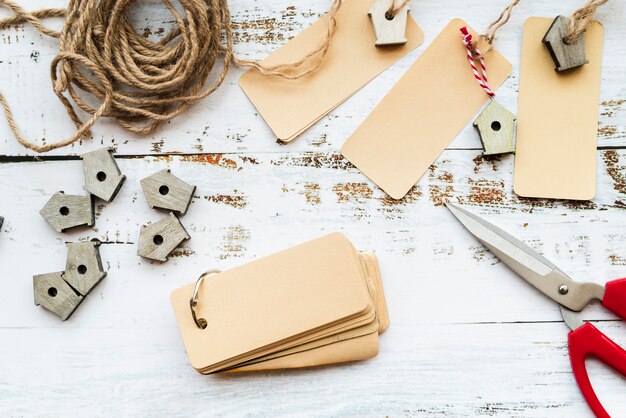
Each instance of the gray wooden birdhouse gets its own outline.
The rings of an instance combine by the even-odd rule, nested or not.
[[[559,72],[582,66],[588,63],[585,52],[584,34],[577,40],[569,44],[565,42],[565,37],[568,31],[571,19],[565,16],[557,16],[544,36],[542,41],[546,46],[555,64],[555,70]]]
[[[87,296],[92,289],[107,275],[102,266],[99,249],[100,243],[96,241],[89,241],[89,242],[67,243],[67,257],[65,273],[65,281],[77,290],[80,295]]]
[[[407,41],[406,34],[406,30],[409,8],[408,4],[404,6],[393,16],[388,13],[393,4],[393,0],[377,0],[371,7],[368,13],[371,19],[376,38],[375,46],[394,45],[405,44]]]
[[[142,257],[163,262],[167,261],[168,257],[173,251],[177,247],[184,241],[191,238],[176,216],[171,212],[169,216],[155,223],[141,227],[137,254]]]
[[[108,202],[112,201],[120,189],[125,179],[125,175],[122,175],[117,164],[114,159],[110,148],[103,148],[82,155],[85,181],[84,189],[88,192]]]
[[[58,232],[62,232],[70,228],[83,225],[94,226],[94,213],[93,200],[91,196],[67,195],[61,191],[54,194],[41,210],[39,214]]]
[[[188,209],[196,187],[188,184],[171,174],[170,170],[163,170],[141,180],[141,184],[148,204],[151,208],[157,208],[169,210],[184,215]]]
[[[64,321],[68,319],[83,300],[83,297],[76,292],[64,279],[64,272],[56,272],[33,276],[34,300],[35,305],[41,306],[57,315]]]
[[[515,147],[514,141],[515,135],[515,126],[516,116],[496,102],[492,100],[475,120],[473,124],[478,130],[484,151],[484,155],[494,155],[515,152]]]

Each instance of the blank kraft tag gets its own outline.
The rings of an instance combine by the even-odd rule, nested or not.
[[[241,87],[278,138],[283,141],[290,141],[331,111],[383,71],[423,42],[424,35],[412,17],[408,17],[406,32],[407,43],[403,45],[379,47],[375,47],[376,40],[368,12],[372,3],[368,0],[345,0],[337,16],[337,27],[326,56],[320,67],[310,75],[296,80],[290,80],[262,75],[257,71],[251,70],[243,74],[239,81]],[[328,16],[325,16],[291,40],[273,54],[263,61],[264,66],[297,61],[304,53],[320,43],[328,29]]]
[[[514,181],[514,190],[518,195],[527,197],[590,200],[595,195],[596,183],[596,156],[601,68],[603,41],[603,27],[597,22],[591,24],[585,33],[586,54],[589,63],[578,68],[559,73],[555,71],[553,61],[542,39],[554,18],[533,18],[527,20],[524,27],[520,77],[520,85]]]
[[[467,24],[459,19],[453,19],[346,142],[342,149],[342,154],[394,199],[401,199],[410,189],[489,98],[477,83],[466,59],[466,49],[462,42],[460,28]],[[494,49],[485,54],[490,86],[495,90],[511,73],[511,64]],[[482,42],[478,46],[481,51],[487,51],[489,46]],[[480,39],[473,30],[474,39]]]
[[[365,319],[367,323],[375,320],[374,305],[365,283],[359,258],[353,246],[342,234],[334,233],[251,262],[208,278],[200,286],[199,316],[207,319],[208,325],[204,330],[197,327],[190,314],[189,299],[193,292],[193,284],[172,292],[171,299],[183,340],[193,366],[203,372],[212,372],[229,365],[248,361],[275,351],[272,347],[281,346],[283,350],[296,345],[290,343],[299,339],[301,343],[307,343],[307,335],[324,334],[325,329],[348,330],[357,326]]]

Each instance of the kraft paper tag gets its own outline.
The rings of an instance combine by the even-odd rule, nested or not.
[[[527,197],[587,200],[594,198],[596,187],[596,156],[603,39],[604,30],[599,22],[592,23],[585,32],[585,45],[588,64],[560,73],[555,71],[553,61],[542,39],[554,19],[533,17],[528,19],[524,25],[521,63],[517,137],[514,177],[514,190],[516,194]]]
[[[334,364],[344,362],[366,360],[376,356],[378,353],[378,337],[377,332],[363,336],[346,340],[320,347],[311,350],[288,355],[257,363],[246,365],[229,370],[229,372],[244,372],[307,367]]]
[[[468,25],[460,19],[453,19],[347,141],[342,148],[342,154],[395,200],[402,198],[487,101],[488,97],[476,81],[466,59],[466,50],[461,40],[460,28]],[[495,90],[511,74],[512,66],[497,50],[493,49],[485,55],[490,87]],[[478,46],[481,51],[488,51],[488,45],[481,41]],[[474,39],[480,39],[471,29]]]
[[[309,364],[323,364],[337,348],[314,351],[319,348],[353,339],[351,343],[342,344],[349,352],[342,353],[337,359],[347,358],[357,360],[378,350],[377,336],[383,325],[389,323],[386,310],[379,299],[384,296],[375,257],[371,255],[359,255],[349,241],[341,233],[334,233],[219,274],[209,276],[200,284],[197,315],[208,320],[205,330],[197,327],[191,315],[189,303],[195,283],[174,291],[171,297],[174,310],[191,363],[199,372],[208,373],[263,363],[262,368],[275,368],[282,364],[293,364],[303,367]],[[366,343],[367,347],[355,348],[356,340]],[[382,325],[377,318],[377,309],[381,311]],[[370,333],[376,335],[375,345]],[[256,366],[244,370],[257,370]],[[285,360],[273,361],[288,356]]]
[[[252,70],[243,74],[239,81],[240,86],[272,130],[278,139],[287,142],[292,140],[347,99],[383,71],[423,42],[424,34],[409,14],[406,30],[407,43],[403,45],[379,47],[375,47],[376,40],[368,12],[373,2],[368,0],[345,0],[336,17],[337,26],[327,54],[319,68],[313,73],[303,78],[295,80],[288,80],[277,77],[269,77]],[[304,53],[320,43],[328,29],[328,16],[324,16],[263,61],[263,64],[271,65],[297,61]]]

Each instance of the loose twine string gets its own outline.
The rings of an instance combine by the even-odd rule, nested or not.
[[[0,101],[11,129],[18,142],[24,146],[37,152],[45,152],[68,145],[90,134],[91,127],[102,117],[113,117],[126,130],[139,134],[148,134],[185,111],[188,107],[212,94],[223,82],[231,64],[252,68],[265,75],[294,80],[307,76],[318,69],[326,56],[337,25],[336,17],[343,0],[334,0],[328,13],[328,27],[320,43],[296,61],[274,65],[265,65],[256,61],[236,59],[233,52],[233,30],[227,0],[178,0],[185,16],[180,14],[168,0],[161,0],[175,19],[176,27],[158,41],[153,42],[135,33],[128,13],[136,0],[70,0],[68,9],[49,9],[27,12],[11,0],[0,0],[0,5],[10,8],[16,15],[0,20],[0,30],[24,23],[30,23],[42,33],[59,39],[60,53],[52,60],[50,73],[54,91],[78,130],[73,135],[61,141],[40,145],[28,140],[20,133],[6,98],[0,93]],[[46,27],[41,20],[52,17],[65,17],[65,23],[61,33]],[[209,86],[204,87],[219,56],[223,56],[222,67]],[[81,121],[74,105],[91,116],[87,121]],[[84,96],[96,98],[100,104],[96,106],[90,105]]]
[[[584,33],[589,25],[593,22],[596,9],[609,1],[607,0],[588,0],[584,6],[573,13],[569,27],[568,32],[564,38],[565,43],[570,44],[576,42]]]
[[[387,11],[385,15],[390,20],[394,18],[398,11],[408,4],[409,0],[402,0],[398,3],[397,0],[393,0],[391,3],[390,7]]]
[[[467,51],[467,58],[471,69],[477,82],[489,97],[493,99],[495,94],[488,84],[487,69],[483,55],[472,40],[472,36],[465,27],[460,29],[462,34],[462,39]],[[596,9],[609,1],[607,0],[588,0],[586,4],[572,14],[571,20],[568,32],[564,38],[564,42],[569,44],[577,41],[584,33],[589,25],[593,22]],[[521,0],[513,0],[502,12],[488,27],[485,33],[480,36],[485,40],[489,46],[488,53],[492,50],[497,31],[510,20],[513,9],[519,4]],[[481,72],[479,73],[475,61],[479,61]]]
[[[473,37],[466,27],[460,29],[462,37],[462,41],[465,47],[467,52],[466,56],[474,77],[479,85],[492,100],[495,96],[495,92],[490,88],[487,75],[487,67],[485,61],[484,56],[473,41]],[[486,41],[489,47],[486,53],[491,52],[497,31],[509,21],[514,7],[518,5],[521,0],[513,0],[502,12],[488,27],[485,33],[479,36]],[[480,63],[481,72],[479,73],[476,65],[476,61]]]

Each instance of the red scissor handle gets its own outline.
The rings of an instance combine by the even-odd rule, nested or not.
[[[573,372],[579,387],[588,404],[594,413],[599,418],[610,418],[610,416],[601,404],[594,391],[589,378],[585,363],[586,357],[596,357],[609,366],[626,377],[626,351],[610,339],[590,323],[586,324],[569,333],[569,351]]]
[[[606,291],[602,302],[603,306],[610,310],[621,318],[626,320],[626,278],[610,281],[606,285]]]
[[[610,339],[590,323],[586,324],[569,333],[569,348],[570,358],[575,378],[585,399],[596,416],[600,418],[611,418],[598,399],[589,379],[585,363],[586,357],[595,357],[626,377],[626,351]],[[608,282],[602,304],[608,309],[626,321],[626,278]]]

